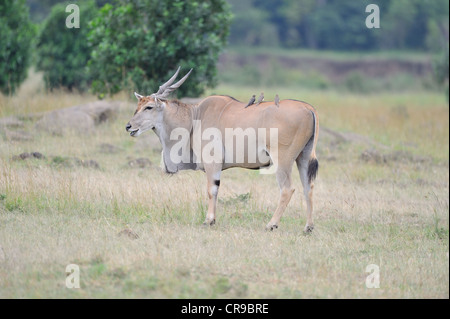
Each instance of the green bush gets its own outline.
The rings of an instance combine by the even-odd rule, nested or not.
[[[26,78],[32,50],[32,40],[35,33],[35,27],[29,20],[29,12],[24,0],[2,0],[0,3],[0,90],[6,94],[13,94],[15,90],[22,82]]]
[[[107,4],[101,9],[99,17],[93,20],[89,39],[93,46],[92,56],[89,65],[90,74],[93,79],[92,87],[94,92],[102,94],[113,94],[123,89],[136,91],[146,94],[153,92],[175,72],[176,68],[180,65],[185,73],[191,68],[195,68],[189,79],[176,93],[182,96],[196,96],[202,93],[206,86],[214,86],[216,82],[216,63],[219,53],[226,43],[231,16],[228,6],[224,0],[187,1],[175,0],[116,0],[113,5]]]
[[[449,48],[447,43],[447,47],[434,59],[433,64],[433,74],[435,80],[439,86],[444,88],[448,100],[449,98]]]
[[[49,17],[45,20],[44,25],[39,35],[37,47],[38,51],[37,64],[38,69],[44,71],[44,78],[48,89],[64,87],[70,90],[77,89],[81,91],[85,90],[89,84],[89,79],[86,66],[90,56],[91,50],[88,44],[87,37],[89,30],[89,23],[98,11],[93,1],[77,1],[80,11],[80,28],[66,28],[66,19],[72,12],[66,12],[66,7],[67,3],[55,5],[52,9]]]

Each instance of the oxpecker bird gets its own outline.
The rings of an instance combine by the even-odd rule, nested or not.
[[[252,95],[252,96],[248,103],[245,107],[246,108],[251,105],[254,104],[255,100],[255,95]]]
[[[280,102],[278,94],[276,94],[275,99],[274,101],[276,106],[279,107],[279,100]]]
[[[262,91],[259,97],[258,96],[257,105],[259,105],[262,101],[263,103],[264,98],[264,94]]]

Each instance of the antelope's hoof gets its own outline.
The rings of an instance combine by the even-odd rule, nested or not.
[[[266,226],[266,230],[269,231],[273,231],[273,230],[278,228],[278,225],[274,224],[269,224]]]
[[[215,219],[211,220],[205,220],[205,223],[204,221],[203,226],[213,226],[215,223]]]
[[[314,225],[306,225],[303,231],[306,234],[311,234],[314,228]]]

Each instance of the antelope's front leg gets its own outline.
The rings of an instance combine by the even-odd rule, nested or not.
[[[207,186],[208,200],[209,198],[208,205],[208,210],[204,224],[205,225],[213,225],[215,222],[215,217],[217,197],[220,184],[221,166],[220,167],[216,165],[210,166],[205,166],[205,171],[207,175]]]

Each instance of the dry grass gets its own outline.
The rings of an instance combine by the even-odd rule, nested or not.
[[[96,96],[89,93],[69,92],[62,89],[56,89],[50,92],[46,91],[42,77],[42,73],[31,70],[28,77],[14,96],[11,97],[0,94],[0,117],[4,117],[12,115],[39,114],[39,113],[61,108],[64,108],[97,100]],[[113,99],[125,99],[124,93],[120,93]]]
[[[448,106],[442,97],[430,94],[367,96],[341,95],[334,92],[296,92],[280,89],[265,92],[268,101],[270,94],[305,100],[316,106],[324,126],[343,132],[350,131],[367,136],[387,146],[386,154],[400,150],[422,158],[399,157],[384,164],[361,161],[358,155],[368,146],[345,143],[335,146],[324,139],[319,142],[321,167],[315,190],[316,228],[311,236],[301,234],[305,221],[304,206],[298,174],[294,173],[296,190],[277,231],[267,233],[264,228],[276,206],[278,194],[275,178],[244,170],[225,171],[222,178],[217,224],[209,229],[201,226],[206,211],[205,176],[200,172],[183,172],[174,176],[166,176],[158,169],[160,146],[153,132],[132,140],[123,130],[134,110],[124,110],[115,120],[102,125],[90,136],[69,135],[62,137],[36,132],[33,141],[9,142],[0,137],[0,297],[59,297],[238,298],[449,298],[449,231]],[[93,100],[94,96],[60,93],[47,94],[30,88],[30,94],[0,99],[0,114],[7,115],[43,111]],[[81,289],[66,289],[65,284],[65,266],[72,263],[79,264],[81,271]],[[68,167],[54,160],[54,156],[73,156],[83,159],[95,159],[101,168]],[[380,289],[369,289],[365,287],[366,266],[370,264],[380,265]],[[215,90],[245,100],[260,90],[222,86]],[[13,161],[11,156],[37,150],[48,157],[44,160]],[[129,168],[129,157],[149,157],[154,166],[146,169]],[[117,153],[105,154],[98,149],[103,142],[120,147]],[[119,235],[125,228],[133,230],[140,238],[135,239]]]

